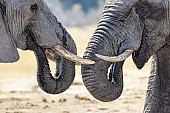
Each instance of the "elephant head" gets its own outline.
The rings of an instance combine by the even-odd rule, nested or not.
[[[23,50],[33,50],[37,57],[38,69],[37,76],[38,82],[40,86],[45,92],[54,94],[60,93],[66,90],[70,86],[74,79],[75,73],[75,62],[79,64],[87,62],[91,63],[91,61],[76,56],[77,51],[75,43],[70,35],[49,9],[46,3],[42,0],[0,0],[0,12],[1,10],[0,19],[0,32],[1,36],[0,41],[1,44],[0,49],[0,62],[8,63],[9,62],[14,62],[18,60],[19,56],[16,48],[19,48]],[[56,62],[56,75],[54,78],[51,74],[47,59],[46,57]]]
[[[106,102],[111,101],[117,99],[121,95],[123,88],[123,74],[122,69],[123,63],[126,58],[132,54],[134,62],[139,69],[141,69],[151,56],[154,54],[169,41],[170,25],[170,9],[169,0],[106,0],[106,2],[102,16],[97,28],[90,41],[84,55],[84,58],[92,60],[97,63],[88,66],[84,65],[82,67],[82,74],[84,83],[89,92],[98,100]],[[108,69],[112,64],[112,67],[109,75],[107,77]]]

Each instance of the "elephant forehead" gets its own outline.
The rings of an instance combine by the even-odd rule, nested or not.
[[[39,2],[41,0],[11,0],[8,2],[7,3],[17,4],[26,5],[31,5]]]
[[[139,1],[140,0],[106,0],[105,2],[105,6],[115,6],[119,4],[123,4],[122,5],[123,8],[123,5],[126,6],[128,5],[131,6],[135,3]]]
[[[106,3],[110,4],[114,4],[116,2],[123,2],[120,0],[106,0]]]
[[[148,0],[148,2],[152,3],[153,2],[158,2],[156,3],[160,2],[163,2],[167,0]]]
[[[40,7],[40,3],[42,6],[43,1],[42,3],[42,0],[8,0],[6,3],[7,9],[7,13],[14,14],[12,13],[20,12],[16,14],[21,14],[17,16],[20,16],[22,13],[22,16],[25,12],[25,16],[28,17],[32,16],[32,14],[30,10],[30,7],[35,4],[38,4]]]
[[[114,5],[116,1],[117,2],[121,2],[121,0],[106,0],[105,5]]]

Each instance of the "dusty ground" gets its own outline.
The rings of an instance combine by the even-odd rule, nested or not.
[[[142,113],[144,102],[145,95],[149,73],[150,67],[150,63],[147,64],[144,69],[139,71],[136,68],[129,58],[124,66],[124,89],[123,93],[119,99],[113,102],[106,103],[100,102],[94,99],[88,92],[84,86],[82,82],[80,68],[78,65],[76,73],[76,78],[72,86],[65,92],[59,95],[50,95],[43,92],[37,85],[36,76],[35,78],[36,71],[36,67],[35,58],[32,52],[26,52],[20,51],[20,55],[21,59],[17,63],[9,64],[0,64],[0,113]],[[72,28],[68,29],[74,38],[77,44],[78,50],[78,54],[82,56],[88,41],[94,31],[95,27],[93,26],[82,28]],[[54,63],[50,63],[53,71],[54,73]]]

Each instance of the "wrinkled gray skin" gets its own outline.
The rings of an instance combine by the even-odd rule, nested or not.
[[[51,48],[57,45],[61,45],[62,46],[69,51],[76,54],[76,46],[73,40],[66,30],[56,18],[43,0],[0,0],[0,7],[1,11],[0,20],[0,36],[1,34],[0,43],[1,43],[0,50],[0,62],[6,63],[13,62],[19,60],[19,56],[16,48],[19,48],[23,50],[34,50],[37,60],[38,65],[37,78],[39,86],[46,92],[52,94],[56,94],[61,93],[68,89],[72,83],[74,79],[75,73],[75,63],[72,62],[56,54]],[[44,52],[48,49],[51,53],[51,54],[55,55],[56,65],[56,77],[53,77],[51,74],[47,59]],[[27,46],[33,43],[27,41],[30,37],[33,41],[40,49],[31,49]]]
[[[111,72],[114,73],[114,82],[109,82],[107,77],[108,69],[112,63],[102,60],[96,57],[95,54],[99,54],[107,56],[115,56],[121,54],[124,50],[129,49],[136,50],[133,54],[133,58],[134,62],[139,69],[141,69],[151,56],[155,54],[152,66],[152,70],[147,93],[146,102],[144,110],[145,113],[168,113],[170,110],[170,60],[170,44],[169,40],[170,26],[170,0],[114,0],[106,0],[106,2],[103,14],[97,28],[90,41],[83,58],[90,59],[96,61],[96,64],[87,66],[83,65],[82,68],[82,74],[84,83],[89,92],[97,99],[101,101],[107,102],[112,101],[116,99],[121,95],[123,88],[123,74],[122,70],[123,62],[114,63],[114,70]]]

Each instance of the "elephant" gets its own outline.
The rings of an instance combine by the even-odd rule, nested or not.
[[[153,55],[151,74],[149,78],[148,88],[146,98],[144,110],[145,113],[169,113],[170,111],[170,55],[169,57],[170,51],[170,0],[106,0],[103,13],[96,29],[92,37],[89,42],[84,54],[84,58],[95,61],[95,64],[87,65],[82,65],[82,75],[83,81],[87,89],[93,97],[101,101],[105,102],[109,102],[119,98],[122,93],[123,89],[123,72],[122,68],[125,60],[131,55],[134,62],[137,68],[141,69],[149,59]],[[108,73],[108,69],[110,69],[110,73]]]
[[[10,63],[15,62],[19,60],[19,54],[17,48],[24,50],[29,50],[34,51],[37,61],[37,80],[39,85],[41,89],[47,93],[52,94],[58,94],[63,92],[69,88],[73,81],[75,76],[75,65],[84,64],[90,64],[95,62],[76,56],[77,52],[76,45],[70,34],[66,30],[58,20],[52,12],[46,3],[42,0],[0,0],[0,32],[1,36],[0,41],[1,45],[0,46],[0,63]],[[56,62],[56,75],[52,76],[48,62],[47,58],[55,62]]]

